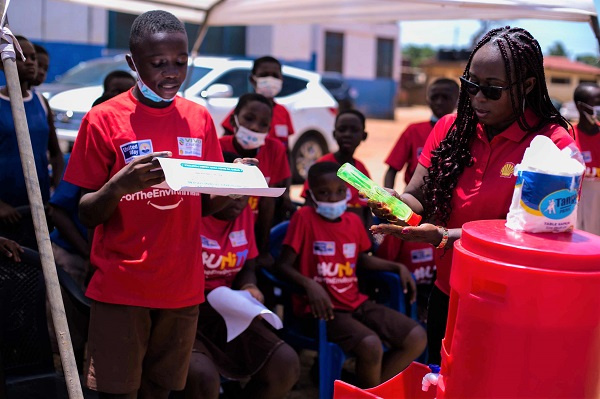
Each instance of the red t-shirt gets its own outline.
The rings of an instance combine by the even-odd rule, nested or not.
[[[460,228],[464,223],[475,220],[496,219],[505,219],[511,203],[516,179],[513,173],[515,165],[521,162],[525,151],[534,137],[540,134],[549,137],[561,149],[573,143],[573,139],[565,129],[556,124],[548,124],[536,132],[528,133],[522,130],[516,121],[505,130],[494,137],[490,143],[481,125],[477,125],[476,136],[471,146],[471,151],[474,161],[473,166],[465,168],[459,178],[451,200],[452,212],[447,224],[447,228]],[[426,143],[418,162],[427,168],[431,165],[431,152],[437,148],[455,119],[457,115],[447,115],[436,124]],[[452,258],[452,249],[445,250],[436,250],[437,279],[436,284],[444,293],[450,294],[450,274]],[[532,111],[526,110],[526,117],[531,126],[536,124],[538,119]]]
[[[312,206],[304,206],[295,213],[291,219],[283,245],[288,245],[299,255],[296,263],[300,273],[320,283],[328,293],[335,309],[351,311],[355,309],[366,300],[367,296],[359,292],[356,274],[356,267],[358,255],[370,248],[371,243],[359,217],[351,212],[345,212],[341,217],[341,221],[337,222],[329,221],[318,215]],[[294,303],[295,312],[299,314],[310,313],[310,308],[305,298]]]
[[[94,300],[109,303],[156,308],[177,308],[199,304],[204,300],[204,282],[200,250],[201,212],[201,196],[197,193],[151,188],[123,196],[116,209],[107,221],[96,227],[91,252],[91,263],[97,268],[89,284],[86,295]],[[222,155],[212,119],[205,108],[177,96],[171,105],[162,109],[148,107],[136,100],[130,90],[94,108],[84,117],[73,149],[65,176],[66,181],[88,190],[98,190],[112,177],[137,156],[157,151],[171,151],[174,158],[194,160],[223,161]]]
[[[402,170],[407,163],[408,165],[404,177],[406,185],[409,183],[416,169],[421,152],[429,134],[433,128],[433,124],[429,121],[409,125],[403,133],[401,134],[392,150],[385,161],[389,166],[398,171]]]
[[[271,125],[268,134],[270,137],[279,141],[287,148],[288,142],[288,136],[294,134],[294,130],[289,112],[284,106],[274,102],[273,105]],[[222,122],[222,127],[232,132],[234,131],[233,127],[230,122],[233,109]]]
[[[291,176],[287,155],[285,148],[280,142],[269,137],[267,137],[264,145],[258,148],[256,158],[259,162],[258,167],[264,176],[267,183],[270,187],[275,187]],[[239,155],[233,145],[234,136],[224,136],[219,139],[222,151],[234,153]],[[255,214],[258,212],[258,207],[259,197],[250,197],[249,204]]]
[[[258,252],[256,246],[254,231],[254,217],[249,206],[246,206],[240,215],[234,221],[224,221],[211,216],[203,217],[203,230],[201,235],[202,245],[202,257],[204,265],[205,287],[205,293],[218,287],[223,286],[231,287],[234,279],[244,265],[246,261],[258,257]]]
[[[348,207],[367,207],[368,198],[361,199],[358,194],[358,190],[346,182],[348,189],[347,197],[348,203]],[[354,166],[361,172],[370,178],[370,174],[363,163],[353,157]],[[328,153],[315,162],[333,162],[339,164],[335,157],[333,153]],[[308,184],[308,180],[305,180],[301,196],[306,199],[308,195],[307,191],[309,190]]]
[[[406,241],[390,235],[386,235],[383,241],[377,249],[376,255],[381,258],[404,264],[415,277],[417,286],[423,284],[428,285],[433,282],[434,272],[436,270],[434,258],[434,247],[427,243]]]
[[[590,135],[583,132],[575,125],[575,137],[576,143],[582,154],[586,167],[586,176],[600,177],[600,134]],[[595,171],[591,168],[596,168],[596,171]]]

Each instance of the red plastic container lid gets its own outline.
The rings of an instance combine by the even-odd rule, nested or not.
[[[579,272],[600,272],[600,236],[578,230],[571,233],[529,233],[517,232],[505,227],[506,220],[481,220],[467,223],[463,225],[461,244],[464,249],[477,255],[510,264],[543,269]]]

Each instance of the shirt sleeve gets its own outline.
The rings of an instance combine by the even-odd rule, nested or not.
[[[294,134],[295,133],[291,118],[291,116],[288,110],[284,107],[286,115],[287,124],[288,128],[288,136],[290,136]]]
[[[77,209],[79,203],[80,197],[80,188],[62,179],[57,188],[50,199],[49,203],[56,206],[66,210]]]
[[[231,132],[233,132],[233,127],[230,122],[231,116],[233,114],[233,110],[231,110],[224,119],[221,124],[222,127],[227,130]]]
[[[273,169],[270,185],[276,185],[280,183],[291,176],[289,164],[287,157],[285,148],[281,142],[273,140],[274,144],[273,151],[273,160],[272,171]]]
[[[357,215],[353,214],[353,216],[356,216],[357,221],[357,225],[355,228],[358,233],[358,240],[359,252],[363,252],[367,251],[371,248],[372,244],[370,239],[360,219]]]
[[[451,114],[443,117],[435,124],[432,131],[429,135],[426,141],[421,154],[418,161],[418,162],[428,169],[431,165],[431,155],[432,151],[438,148],[442,140],[446,137],[449,128],[455,120],[456,116]]]
[[[205,111],[206,116],[206,120],[205,125],[206,126],[205,139],[206,146],[205,155],[203,156],[203,160],[208,161],[219,162],[223,162],[223,156],[220,144],[216,132],[214,123],[208,111]]]
[[[556,126],[553,130],[550,136],[551,139],[556,145],[561,150],[571,145],[576,145],[574,140],[567,130],[560,126]]]
[[[402,170],[409,160],[410,154],[410,139],[411,133],[414,129],[414,125],[409,125],[406,129],[400,136],[394,146],[392,150],[385,161],[385,163],[394,169],[398,171]]]
[[[92,109],[84,118],[80,127],[70,158],[64,178],[67,181],[77,186],[94,191],[100,189],[110,178],[111,172],[116,160],[116,155],[108,131],[102,127],[95,117],[93,122],[90,117],[95,115]]]
[[[285,238],[284,237],[283,245],[287,245],[291,247],[297,254],[301,254],[305,239],[306,231],[306,225],[303,221],[301,217],[302,212],[298,211],[293,215],[288,227]]]

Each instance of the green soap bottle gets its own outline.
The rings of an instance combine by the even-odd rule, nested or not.
[[[385,204],[391,209],[392,214],[412,226],[417,226],[421,220],[421,216],[413,212],[406,204],[390,194],[383,188],[379,186],[349,163],[345,163],[338,169],[337,174],[339,177],[351,185],[371,199]]]

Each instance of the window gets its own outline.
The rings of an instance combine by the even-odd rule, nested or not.
[[[593,79],[587,79],[583,78],[581,79],[580,80],[580,84],[587,83],[596,84],[599,83],[595,80]]]
[[[283,77],[283,83],[281,92],[276,97],[283,97],[294,94],[306,88],[308,82],[306,80],[285,75]]]
[[[246,93],[253,91],[252,87],[249,81],[250,70],[246,69],[234,69],[224,73],[215,80],[212,84],[226,84],[231,86],[233,90],[233,94],[232,97],[236,98]]]
[[[567,85],[571,83],[571,79],[567,77],[551,77],[551,83],[554,84],[567,84]]]
[[[325,32],[325,61],[324,70],[330,72],[336,72],[343,73],[343,61],[344,41],[344,37],[343,33],[329,32]]]
[[[389,39],[377,38],[377,54],[376,77],[379,78],[386,78],[390,79],[393,78],[393,71],[394,49],[394,39]]]

